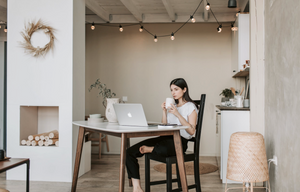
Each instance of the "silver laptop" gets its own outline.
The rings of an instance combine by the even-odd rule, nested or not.
[[[142,105],[143,104],[124,104],[116,103],[118,104],[113,104],[115,112],[116,113],[119,124],[119,125],[132,126],[156,126],[159,124],[157,123],[147,123],[147,122],[144,111]]]

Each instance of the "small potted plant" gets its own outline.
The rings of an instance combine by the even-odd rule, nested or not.
[[[89,91],[90,91],[94,88],[95,88],[99,89],[98,96],[101,96],[103,99],[102,103],[105,108],[106,108],[105,115],[108,121],[111,122],[117,122],[117,119],[113,106],[114,103],[119,103],[119,98],[112,98],[112,97],[117,95],[109,89],[107,88],[106,84],[100,82],[100,79],[97,79],[91,86],[90,84]]]
[[[221,100],[221,102],[229,101],[229,98],[233,96],[231,89],[225,88],[227,89],[221,90],[223,91],[219,94],[223,96]]]

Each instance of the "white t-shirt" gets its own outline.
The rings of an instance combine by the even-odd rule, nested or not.
[[[178,107],[175,105],[178,111],[187,122],[188,122],[188,116],[195,110],[198,115],[198,111],[197,108],[194,103],[190,102],[188,102],[183,105],[184,106]],[[181,125],[180,121],[179,120],[176,116],[171,113],[168,112],[167,115],[167,122],[170,124],[174,124]],[[180,135],[185,138],[187,139],[191,139],[193,137],[185,130],[180,130]]]

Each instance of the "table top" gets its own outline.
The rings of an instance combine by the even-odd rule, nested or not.
[[[0,161],[0,172],[2,172],[9,169],[22,164],[26,163],[29,159],[27,158],[11,158],[11,159]]]
[[[236,107],[230,107],[218,105],[216,105],[217,108],[222,111],[223,110],[235,110],[239,111],[237,110],[242,111],[250,111],[250,108],[246,108],[244,107],[240,108]]]
[[[163,128],[156,126],[148,126],[150,127],[142,126],[121,126],[117,123],[101,122],[103,123],[93,123],[86,121],[74,121],[73,124],[79,126],[87,128],[92,128],[92,129],[104,131],[118,133],[129,133],[144,132],[163,131],[171,131],[185,129],[190,128],[187,126],[176,126],[169,128],[163,127]]]

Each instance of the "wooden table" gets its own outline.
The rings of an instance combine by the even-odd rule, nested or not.
[[[26,184],[26,192],[29,192],[29,173],[30,165],[30,161],[27,157],[27,159],[16,158],[12,158],[7,160],[1,161],[0,162],[0,173],[4,172],[10,169],[14,168],[23,164],[25,164],[27,165],[27,169]]]
[[[125,167],[126,155],[126,150],[128,143],[129,138],[137,137],[158,136],[173,135],[179,171],[182,187],[183,192],[188,192],[187,182],[184,164],[184,159],[181,141],[180,133],[180,129],[185,129],[189,127],[185,126],[178,126],[171,128],[146,127],[128,126],[119,126],[118,123],[109,123],[105,122],[101,123],[90,123],[86,121],[76,121],[72,124],[79,126],[79,130],[75,163],[73,175],[72,188],[71,192],[76,192],[79,169],[84,137],[86,131],[90,131],[102,133],[114,136],[121,137],[120,165],[119,188],[119,192],[124,192]]]

